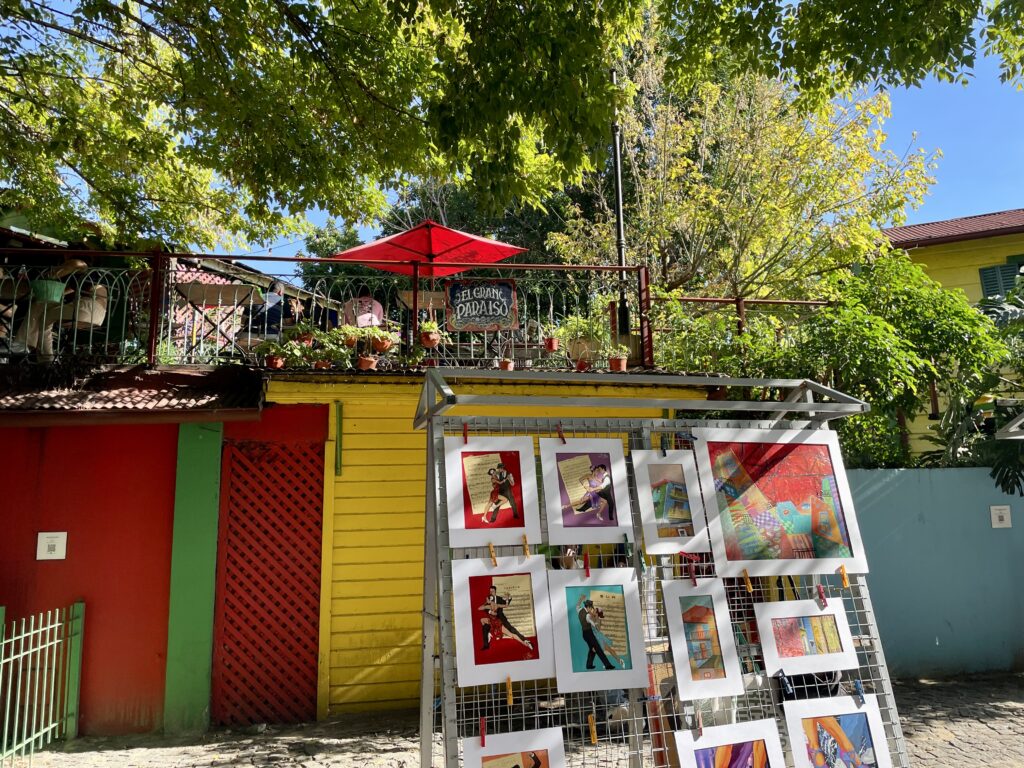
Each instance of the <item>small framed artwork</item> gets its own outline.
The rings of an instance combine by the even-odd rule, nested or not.
[[[622,441],[614,439],[580,439],[540,438],[539,443],[545,495],[545,503],[549,542],[553,544],[589,544],[622,543],[624,534],[632,542],[633,536],[626,467]]]
[[[452,569],[456,643],[456,660],[458,683],[462,687],[503,682],[509,677],[515,680],[545,679],[554,676],[555,668],[544,556],[497,557],[497,567],[488,559],[452,560]]]
[[[662,586],[680,701],[743,694],[744,684],[730,619],[725,589],[722,580],[699,580],[697,586],[683,580],[663,581]]]
[[[836,573],[842,565],[850,573],[866,573],[868,569],[836,433],[824,430],[693,429],[694,448],[718,576],[740,576],[745,569],[750,576],[800,575]]]
[[[632,450],[631,455],[644,536],[644,548],[648,555],[671,555],[681,551],[692,552],[711,551],[706,529],[706,522],[694,454],[687,450],[660,451],[652,450]]]
[[[564,736],[561,728],[546,728],[542,729],[490,735],[486,736],[485,745],[481,746],[479,737],[463,739],[463,768],[565,768]]]
[[[784,601],[755,604],[754,609],[766,670],[770,676],[782,671],[786,675],[823,672],[856,668],[859,664],[843,600],[833,597],[824,608],[815,600]]]
[[[676,743],[680,761],[680,768],[786,768],[781,743],[775,721],[766,719],[704,728],[698,736],[688,730],[675,732]]]
[[[591,569],[589,579],[583,569],[555,571],[549,572],[549,586],[555,648],[555,661],[558,691],[563,692],[590,691],[604,689],[645,687],[649,682],[636,571],[625,568]]]
[[[784,703],[785,716],[795,768],[846,768],[850,766],[869,766],[873,768],[893,768],[876,695],[864,695],[863,704],[853,697],[839,697],[793,701]]]
[[[480,437],[450,437],[445,439],[446,488],[450,543],[454,547],[519,544],[524,532],[531,543],[540,543],[541,533],[533,441],[530,437],[508,438]]]

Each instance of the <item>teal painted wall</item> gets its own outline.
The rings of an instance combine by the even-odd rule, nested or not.
[[[868,582],[886,658],[893,677],[948,676],[966,672],[1024,669],[1024,498],[1002,494],[984,468],[920,470],[851,470],[849,479],[870,569]],[[992,529],[989,505],[1011,505],[1013,528]]]
[[[179,430],[171,570],[164,717],[164,732],[169,733],[206,731],[209,724],[217,542],[223,424],[183,423]]]

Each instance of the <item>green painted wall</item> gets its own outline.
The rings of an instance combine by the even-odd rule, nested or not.
[[[209,717],[221,459],[223,424],[186,424],[180,424],[179,433],[170,588],[170,597],[164,716],[164,732],[169,733],[205,731],[209,724]]]
[[[868,583],[886,659],[893,677],[950,676],[971,672],[1024,669],[1024,534],[1024,498],[1005,495],[997,489],[986,468],[953,469],[850,470],[849,480],[870,570]],[[1010,505],[1013,528],[992,529],[989,505]]]

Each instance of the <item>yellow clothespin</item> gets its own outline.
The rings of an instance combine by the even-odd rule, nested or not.
[[[527,536],[526,534],[523,534],[522,539],[523,548],[524,552],[524,556],[529,557],[531,553],[529,548]]]
[[[488,546],[493,566],[498,566],[496,553],[494,545],[491,543],[489,543]]]
[[[588,723],[589,727],[590,739],[592,745],[596,745],[598,742],[596,724],[595,717],[593,713],[589,713],[588,716]]]
[[[743,569],[742,574],[744,581],[746,590],[749,594],[753,594],[754,589],[749,575],[747,569]]]
[[[507,704],[510,708],[513,704],[513,691],[511,677],[507,675],[506,682],[506,688]]]
[[[839,572],[841,577],[842,587],[847,590],[850,586],[850,582],[846,569],[845,565],[840,565]]]

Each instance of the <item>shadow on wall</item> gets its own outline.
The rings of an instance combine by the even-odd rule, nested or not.
[[[1024,670],[1024,590],[1018,588],[1022,577],[1021,555],[1024,551],[1024,500],[1000,492],[984,467],[956,469],[850,470],[849,479],[870,568],[869,583],[886,659],[893,677],[948,676],[968,672]],[[1012,528],[993,528],[990,506],[1009,505]]]

